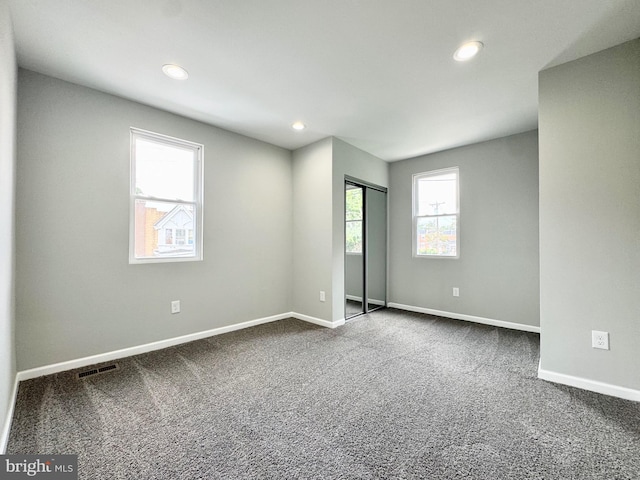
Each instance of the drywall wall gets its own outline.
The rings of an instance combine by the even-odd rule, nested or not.
[[[539,78],[540,187],[541,341],[541,369],[547,371],[627,388],[640,390],[640,376],[638,372],[640,336],[640,106],[640,39],[541,72]],[[610,335],[610,350],[596,350],[591,347],[591,330],[607,331]]]
[[[0,74],[0,453],[4,453],[8,425],[7,416],[11,409],[13,386],[16,372],[14,346],[14,281],[15,273],[14,250],[14,235],[15,153],[16,105],[16,63],[11,22],[8,7],[1,1],[0,6]]]
[[[332,314],[333,321],[344,319],[345,315],[345,256],[344,252],[345,242],[345,200],[344,189],[345,175],[379,186],[388,187],[389,183],[389,164],[382,160],[347,143],[337,138],[333,138],[332,165],[332,243],[333,247],[332,256],[332,299],[333,303]]]
[[[394,303],[531,326],[539,326],[538,186],[538,162],[537,131],[521,134],[397,162],[390,164],[390,224],[389,301]],[[459,167],[460,202],[459,259],[417,258],[412,257],[412,174],[455,166]],[[460,289],[460,297],[452,297],[453,286]]]
[[[388,180],[388,167],[387,163],[336,138],[330,137],[293,152],[293,193],[294,255],[293,310],[297,313],[330,322],[335,326],[345,319],[345,282],[344,185],[345,175],[386,187]],[[320,290],[325,292],[325,302],[319,300]]]
[[[18,150],[16,223],[17,233],[16,336],[18,370],[31,368],[248,321],[290,311],[292,286],[292,239],[291,152],[249,138],[113,96],[20,69],[18,87]],[[204,262],[128,265],[129,211],[129,130],[132,126],[204,144]],[[182,301],[182,313],[172,316],[170,312],[170,300]]]
[[[294,151],[292,156],[293,162],[293,312],[330,322],[332,318],[331,310],[332,306],[331,294],[332,274],[332,215],[331,206],[332,138],[327,138],[308,146]],[[320,301],[320,291],[325,291],[325,301]]]

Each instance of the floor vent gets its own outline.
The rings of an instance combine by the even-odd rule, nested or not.
[[[77,373],[76,376],[77,379],[80,379],[100,374],[105,373],[119,369],[119,365],[115,362],[114,364],[108,365],[102,367],[96,368],[82,372]]]

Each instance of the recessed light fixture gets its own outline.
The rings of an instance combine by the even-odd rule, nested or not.
[[[483,43],[476,41],[472,41],[464,44],[457,49],[452,57],[457,61],[465,61],[469,60],[475,56],[483,47]]]
[[[162,66],[162,71],[169,77],[173,79],[180,80],[186,80],[189,76],[187,71],[183,68],[177,65],[173,64],[166,64]]]
[[[295,130],[300,131],[305,129],[306,127],[306,125],[304,123],[300,121],[296,121],[290,126]]]

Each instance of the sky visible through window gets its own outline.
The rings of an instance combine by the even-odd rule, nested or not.
[[[136,194],[170,200],[194,201],[194,168],[195,162],[193,150],[184,149],[138,138],[136,142]]]
[[[130,263],[141,263],[138,261],[177,261],[177,259],[201,259],[202,246],[199,242],[201,228],[201,198],[202,166],[201,146],[185,141],[143,131],[132,128],[132,206],[132,230],[130,236]]]
[[[419,190],[418,195],[419,202],[417,216],[432,215],[452,214],[457,212],[457,193],[455,185],[456,177],[456,173],[447,173],[447,174],[431,176],[419,180],[418,185]]]
[[[428,172],[415,176],[414,193],[416,203],[414,215],[414,232],[416,236],[414,240],[414,255],[423,256],[458,257],[458,217],[459,213],[458,198],[458,169],[454,168],[439,172]]]

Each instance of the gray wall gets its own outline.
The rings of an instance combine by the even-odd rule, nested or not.
[[[539,77],[541,312],[541,369],[639,390],[638,355],[640,339],[640,39],[542,72]],[[591,347],[591,330],[610,331],[611,351],[596,350]]]
[[[344,319],[345,311],[344,301],[345,297],[345,257],[344,252],[345,240],[344,219],[345,203],[344,186],[345,174],[366,182],[385,187],[389,187],[389,164],[382,160],[339,139],[333,138],[332,203],[332,225],[333,247],[332,261],[333,283],[333,321]]]
[[[0,77],[0,453],[4,452],[5,421],[10,408],[11,396],[16,371],[14,347],[14,280],[15,274],[14,251],[14,204],[15,182],[16,76],[16,64],[11,23],[8,8],[4,2],[0,4]]]
[[[390,169],[390,243],[389,302],[533,326],[539,326],[538,186],[538,162],[537,131],[525,133],[393,163]],[[454,166],[459,166],[460,182],[460,259],[412,258],[412,174]],[[460,297],[452,297],[452,287],[460,287]]]
[[[333,322],[344,320],[345,310],[344,235],[344,177],[348,175],[383,186],[388,186],[388,167],[387,163],[336,138],[330,137],[293,152],[293,197],[294,249],[293,310],[298,313]],[[325,291],[327,301],[319,302],[319,290]]]
[[[293,311],[330,322],[332,305],[331,299],[332,265],[331,201],[332,139],[328,138],[293,152],[293,307]],[[319,291],[325,291],[325,302],[320,302]]]
[[[149,107],[21,69],[18,88],[17,249],[16,332],[18,370],[22,370],[188,334],[290,311],[292,286],[292,236],[291,153],[286,150]],[[204,144],[205,148],[204,262],[128,265],[129,193],[129,130],[130,125]],[[182,300],[182,314],[170,315],[170,300]]]

